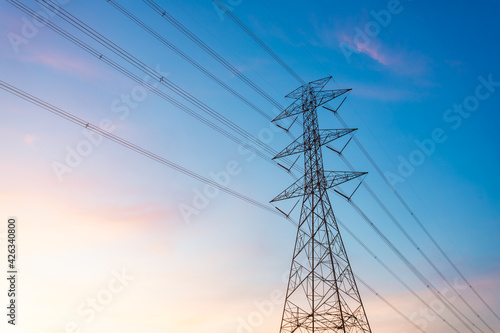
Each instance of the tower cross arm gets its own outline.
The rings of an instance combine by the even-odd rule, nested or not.
[[[323,185],[325,189],[331,188],[367,174],[367,172],[334,171],[325,171],[325,175],[322,186]],[[304,183],[304,177],[302,177],[295,182],[273,199],[271,202],[274,202],[283,200],[302,196],[311,194],[318,189],[310,185],[306,186]]]
[[[315,93],[316,101],[316,106],[318,107],[322,105],[327,103],[332,100],[352,90],[353,89],[338,89],[334,90],[329,90],[319,91]]]
[[[286,189],[273,199],[269,202],[274,202],[292,198],[303,196],[305,192],[304,187],[305,189],[304,183],[303,185],[304,176],[300,178]]]
[[[351,133],[358,129],[325,129],[319,131],[320,137],[320,145],[324,145],[329,143],[341,137]],[[275,156],[273,159],[281,158],[295,154],[304,152],[306,149],[303,139],[303,134]]]
[[[303,108],[302,101],[300,98],[295,101],[289,106],[285,109],[277,116],[271,121],[274,122],[288,117],[302,113],[304,111]]]
[[[314,91],[315,101],[315,106],[318,107],[348,92],[353,89],[338,89],[334,90],[322,90]],[[272,120],[274,122],[292,116],[305,112],[303,105],[302,96],[301,94],[292,104],[285,109],[277,116]]]
[[[332,78],[332,76],[330,76],[317,80],[313,81],[298,88],[293,91],[284,97],[289,98],[299,99],[303,95],[307,88],[311,87],[316,91],[318,91],[322,89]]]
[[[366,172],[361,172],[339,171],[325,171],[325,175],[326,187],[328,189],[346,182],[364,175],[368,173]]]

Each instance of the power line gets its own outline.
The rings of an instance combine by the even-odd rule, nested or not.
[[[90,125],[87,123],[85,123],[85,127],[86,127],[92,130],[92,129],[96,127],[94,125]],[[216,187],[226,192],[231,193],[226,190],[213,184],[209,184]],[[129,143],[125,145],[128,146],[132,149],[137,151],[137,147],[130,147]],[[109,135],[109,134],[102,134],[114,141],[117,141],[112,139]],[[144,151],[139,151],[140,153],[144,154]],[[175,167],[173,168],[179,171],[183,171],[181,170],[179,170]],[[255,202],[249,202],[251,203],[255,205]],[[272,211],[275,213],[276,213],[273,209]],[[248,198],[244,200],[247,200],[248,202]],[[201,179],[201,181],[205,181],[203,180]],[[83,124],[79,124],[82,125],[83,127]],[[125,143],[127,143],[126,140]],[[198,180],[200,180],[199,177]],[[157,158],[152,158],[155,159]],[[187,172],[182,172],[185,173]],[[192,176],[194,175],[189,175]]]
[[[114,69],[141,85],[145,87],[169,103],[175,106],[216,131],[228,138],[234,142],[243,146],[273,165],[277,166],[277,164],[267,155],[233,135],[197,113],[180,102],[164,93],[153,85],[147,82],[117,63],[113,61],[71,34],[38,14],[28,7],[17,1],[11,0],[6,0],[22,11],[40,21],[48,27],[65,38],[103,62]],[[274,156],[275,152],[269,146],[270,152]],[[164,81],[162,76],[158,81],[160,82]]]
[[[342,172],[340,177],[337,172],[325,172],[321,147],[326,141],[326,132],[320,131],[317,110],[321,105],[349,91],[322,90],[331,77],[326,77],[301,86],[286,96],[296,99],[292,104],[272,121],[296,115],[303,116],[303,134],[301,138],[300,149],[287,151],[284,156],[300,153],[304,158],[304,176],[271,201],[288,199],[302,196],[303,198],[299,222],[280,329],[280,333],[291,333],[305,330],[309,332],[338,330],[370,333],[371,329],[333,211],[327,192],[329,188],[358,177],[364,174],[359,172]],[[331,177],[332,173],[337,175]]]
[[[413,290],[409,285],[402,280],[400,276],[396,273],[375,254],[360,238],[355,235],[355,233],[348,228],[347,225],[337,218],[338,223],[345,229],[356,242],[361,245],[363,249],[369,253],[375,260],[399,282],[423,304],[451,328],[458,333],[460,332],[449,322],[445,319],[434,309]]]
[[[258,37],[253,32],[252,30],[247,27],[244,23],[229,10],[226,7],[220,0],[213,0],[223,11],[226,14],[243,30],[263,49],[277,62],[292,76],[301,84],[307,83],[285,62],[270,48]]]
[[[430,236],[431,240],[446,260],[482,303],[499,321],[500,317],[477,291],[449,257],[438,243]],[[378,139],[370,129],[352,103],[349,100],[348,102],[353,108],[355,113],[362,122],[363,122],[370,133],[385,154],[395,167],[394,162],[387,151],[382,145]],[[329,73],[325,68],[311,52],[302,44],[301,46],[309,55],[312,58],[318,63],[325,73]],[[275,18],[282,26],[285,26],[278,16],[273,13],[270,9],[264,2],[260,0],[261,4],[265,6],[266,8]],[[413,187],[412,187],[408,181],[408,186],[412,191],[419,199],[426,209],[429,210],[423,201]],[[347,125],[343,120],[340,115],[341,114],[336,113],[337,117],[344,127],[347,127]],[[379,171],[380,176],[385,180],[385,175]],[[355,140],[356,144],[361,147],[361,143],[356,139]],[[370,161],[371,164],[375,166],[375,162]],[[402,197],[397,199],[401,201]],[[363,152],[366,156],[368,153]],[[332,80],[336,83],[335,79]],[[412,212],[409,213],[413,216]],[[436,222],[438,221],[433,217]],[[288,30],[288,27],[284,27]],[[362,184],[366,184],[365,182]]]
[[[250,32],[251,37],[262,47],[262,46],[266,44],[262,42],[255,34],[251,33],[251,30],[249,29],[238,19],[229,11],[227,11],[227,13],[244,31],[248,33]],[[276,60],[277,56],[278,57],[269,47],[265,46],[264,49]],[[281,64],[285,63],[282,61],[277,61]],[[165,16],[165,11],[163,11],[162,16]],[[303,82],[302,78],[301,80],[300,78],[301,82]],[[144,1],[147,2],[151,2],[149,1]],[[475,326],[473,323],[471,324]],[[220,6],[220,1],[219,4]]]
[[[460,332],[429,305],[408,286],[405,282],[401,280],[397,274],[388,267],[356,236],[354,234],[350,229],[337,218],[337,220],[339,223],[361,246],[371,254],[399,281],[404,285],[426,306],[451,328],[458,333]],[[398,308],[385,298],[371,286],[365,281],[361,279],[358,275],[354,274],[355,278],[361,282],[367,289],[384,302],[391,308],[407,321],[420,331],[426,332],[414,322],[407,316],[401,312]],[[291,224],[298,228],[298,223],[291,218]]]
[[[115,1],[113,0],[108,0],[107,2],[124,15],[171,50],[198,70],[243,102],[266,119],[270,121],[274,118],[243,96],[198,62],[181,50],[171,42],[140,19]],[[252,81],[251,88],[259,86]],[[287,132],[292,138],[296,138],[293,134],[287,131]],[[229,62],[225,61],[220,55],[217,55],[229,65]],[[234,70],[239,72],[233,65]],[[247,78],[248,82],[252,80]],[[193,33],[192,36],[196,37]],[[201,39],[199,43],[202,43]]]
[[[243,102],[266,119],[270,121],[274,118],[236,91],[231,87],[187,54],[181,50],[152,28],[115,1],[113,0],[108,0],[107,2],[137,25],[147,32],[171,50],[179,56],[226,90]]]
[[[467,328],[472,332],[474,332],[470,326],[457,314],[459,314],[474,326],[477,327],[473,322],[458,309],[457,309],[453,303],[449,302],[433,284],[413,265],[411,263],[397,248],[383,233],[363,211],[352,201],[353,200],[349,201],[351,205],[354,209],[363,219],[376,233],[386,244],[391,250],[412,272],[437,298],[441,300],[444,306]]]
[[[365,156],[369,159],[370,163],[376,168],[378,172],[404,206],[426,234],[442,254],[467,284],[496,317],[500,319],[496,313],[491,308],[477,292],[458,269],[458,267],[453,263],[449,257],[439,245],[432,235],[428,231],[401,196],[397,190],[393,187],[375,162],[364,148],[356,137],[352,138],[360,148]],[[306,82],[299,76],[273,51],[257,36],[235,15],[229,10],[225,6],[220,0],[214,0],[224,11],[231,19],[274,59],[292,76],[300,83]],[[443,278],[448,285],[450,285],[460,298],[479,319],[493,332],[495,332],[460,294],[448,281],[432,262],[430,262],[433,268],[437,270],[439,275]],[[336,111],[335,113],[345,128],[347,125]],[[429,258],[420,251],[424,255],[427,260]]]
[[[154,1],[150,0],[142,0],[163,18],[177,29],[197,45],[218,62],[230,71],[234,75],[245,83],[265,99],[272,104],[279,110],[283,110],[283,106],[251,80],[226,60],[217,52],[210,47],[194,34]]]
[[[116,8],[121,12],[131,19],[133,21],[151,34],[161,41],[167,46],[180,55],[194,66],[201,70],[203,70],[203,69],[199,67],[201,66],[195,62],[186,55],[179,50],[169,42],[167,41],[161,36],[154,31],[148,26],[138,19],[132,14],[112,0],[111,0],[107,2],[109,2]]]
[[[297,76],[295,72],[289,70],[290,68],[264,43],[233,14],[229,11],[217,0],[215,0],[220,7],[223,8],[227,15],[231,17],[236,24],[237,24],[253,39],[281,65],[285,64],[285,69],[300,82],[305,82],[301,78]],[[488,328],[493,331],[489,325],[484,321],[470,305],[470,304],[465,301],[461,295],[457,292],[455,288],[453,288],[459,296],[476,315],[479,318],[483,321]],[[431,263],[432,266],[437,269],[437,268],[428,258],[425,254],[423,254],[427,260]],[[449,284],[448,280],[444,276],[438,269],[440,276],[444,278],[447,283]],[[472,325],[478,327],[473,323],[471,322]],[[467,320],[469,319],[464,316]]]
[[[210,179],[200,175],[184,167],[158,155],[146,149],[132,143],[124,139],[104,130],[97,126],[72,114],[54,106],[45,101],[30,94],[5,82],[0,80],[0,88],[8,92],[52,113],[81,127],[85,128],[110,140],[164,165],[176,171],[184,174],[194,179],[216,188],[241,200],[279,216],[283,216],[279,212],[269,206],[222,185]]]
[[[48,111],[56,115],[81,127],[85,128],[114,142],[124,147],[162,164],[176,171],[208,185],[213,186],[224,192],[256,207],[262,209],[279,216],[283,218],[283,215],[270,207],[264,204],[246,196],[236,191],[221,185],[188,169],[166,159],[149,151],[126,140],[102,129],[70,113],[52,105],[47,102],[32,95],[1,80],[0,81],[0,88],[32,104]],[[393,305],[389,301],[384,300],[391,308],[395,309],[398,313],[415,326],[410,320]],[[383,299],[381,295],[365,282],[362,282],[368,289],[380,298]],[[297,222],[292,219],[286,218],[292,225],[297,226]]]
[[[438,243],[434,237],[430,233],[417,216],[412,210],[404,199],[385,176],[380,168],[355,136],[353,139],[362,152],[376,170],[377,172],[388,186],[407,211],[412,217],[438,250],[466,284],[489,310],[493,313],[496,318],[500,320],[500,318],[498,315],[477,291],[459,269],[449,256]],[[347,126],[346,122],[342,119],[338,113],[334,113],[339,120],[343,126]]]
[[[425,331],[415,323],[407,316],[400,311],[397,307],[390,303],[387,299],[382,296],[376,291],[371,287],[363,280],[356,274],[354,274],[355,278],[374,294],[384,302],[390,307],[407,321],[413,326],[420,331],[424,333],[426,333],[426,331]]]
[[[84,33],[88,36],[113,52],[140,70],[154,78],[169,89],[184,99],[189,102],[234,131],[268,152],[272,155],[277,153],[272,148],[256,138],[242,128],[231,121],[226,117],[222,115],[192,95],[182,88],[172,82],[156,71],[152,69],[135,57],[96,31],[50,0],[35,0],[41,5],[52,11],[70,24]]]
[[[487,328],[491,330],[492,333],[496,333],[491,327],[472,307],[462,296],[458,291],[449,281],[446,277],[441,271],[431,260],[423,251],[422,249],[404,228],[397,220],[382,201],[367,184],[363,181],[363,186],[371,196],[377,203],[405,237],[415,248],[423,257],[427,262],[434,270],[445,282],[455,293],[466,306],[474,313],[476,317],[480,319]],[[354,170],[352,165],[343,155],[339,155],[350,170]]]

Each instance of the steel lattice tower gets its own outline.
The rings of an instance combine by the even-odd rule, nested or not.
[[[302,196],[303,200],[282,319],[280,333],[329,333],[338,332],[361,333],[371,333],[363,305],[328,196],[328,189],[365,174],[361,172],[324,171],[321,146],[350,133],[356,129],[320,130],[318,126],[317,107],[346,93],[351,89],[323,90],[330,77],[305,84],[286,96],[296,100],[272,121],[303,114],[303,134],[274,158],[278,158],[299,153],[304,153],[305,175],[276,197],[272,202]]]

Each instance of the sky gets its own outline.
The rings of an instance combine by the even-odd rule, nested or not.
[[[500,332],[500,280],[500,187],[499,166],[500,76],[498,32],[499,3],[489,0],[478,5],[463,1],[274,1],[222,0],[224,4],[306,82],[333,76],[326,89],[353,88],[338,113],[350,128],[357,128],[356,138],[376,164],[376,168],[353,139],[342,154],[356,170],[369,172],[364,181],[468,305],[461,301],[362,185],[351,199],[422,275],[468,319],[453,315],[403,263],[347,201],[332,192],[330,196],[349,258],[373,333],[419,332],[402,314],[425,332]],[[0,89],[0,152],[3,157],[0,164],[1,258],[7,258],[7,219],[17,217],[17,326],[8,325],[5,314],[0,325],[10,332],[92,332],[259,333],[279,331],[296,230],[283,216],[261,209],[102,137]],[[168,102],[170,96],[204,115],[199,109],[36,2],[20,1],[95,49],[103,58],[91,55],[6,1],[0,3],[0,80],[183,167],[270,207],[269,202],[295,180],[282,168],[259,157]],[[105,1],[58,0],[60,7],[196,98],[278,152],[291,142],[293,138],[191,65]],[[282,106],[294,102],[284,96],[301,85],[211,1],[173,1],[157,3]],[[175,28],[142,1],[115,1],[272,118],[280,111]],[[323,149],[325,170],[348,170],[348,166],[333,151]],[[102,61],[109,59],[147,81],[160,95],[139,84]],[[335,114],[319,109],[320,128],[343,128]],[[434,240],[492,310],[487,308],[432,242]],[[422,301],[383,268],[377,260],[385,263]],[[7,280],[1,279],[2,304],[7,304]],[[294,200],[276,204],[285,211],[294,205]],[[295,137],[302,133],[298,122],[290,130]],[[350,231],[376,255],[376,259],[348,232]],[[400,194],[413,216],[393,193]],[[417,219],[432,237],[432,241],[418,224]],[[298,207],[291,214],[298,220]],[[0,264],[7,275],[7,262]]]

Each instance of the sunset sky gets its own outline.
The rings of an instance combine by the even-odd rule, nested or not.
[[[297,228],[284,218],[222,192],[215,194],[203,183],[93,133],[0,89],[0,166],[1,258],[6,258],[7,217],[18,217],[18,326],[11,327],[2,313],[1,332],[58,333],[65,332],[222,333],[278,333]],[[496,314],[500,316],[500,130],[499,3],[490,0],[479,4],[462,1],[277,1],[221,0],[224,4],[306,82],[333,76],[326,89],[353,88],[339,112],[376,164],[443,250]],[[268,202],[296,180],[282,168],[250,154],[235,143],[36,21],[6,1],[0,2],[0,80],[97,126],[105,126],[110,132],[206,178],[223,180],[229,188],[274,209]],[[469,329],[440,303],[341,196],[330,194],[336,216],[413,290],[460,332],[500,333],[500,321],[469,288],[412,217],[353,140],[343,153],[356,170],[369,172],[365,181],[419,246],[489,326],[485,325],[454,293],[398,229],[363,186],[352,199],[408,260],[478,328]],[[61,7],[163,76],[279,152],[293,139],[151,36],[106,1],[59,0]],[[174,1],[155,2],[284,107],[294,101],[283,97],[301,85],[211,1]],[[453,331],[393,277],[341,226],[341,231],[354,273],[397,309],[428,333]],[[192,42],[142,1],[115,0],[166,39],[272,118],[280,111]],[[103,55],[209,119],[206,114],[54,14],[33,0],[18,1],[43,15]],[[362,283],[358,285],[373,332],[393,333],[419,331]],[[324,149],[325,170],[349,170],[335,152]],[[320,109],[320,128],[343,128],[333,113]],[[7,304],[7,280],[0,279],[1,304]],[[277,204],[282,211],[291,208],[293,201]],[[300,136],[302,128],[295,123],[290,132]],[[300,209],[294,208],[293,217],[297,220]]]

